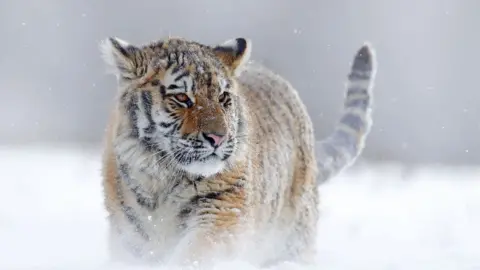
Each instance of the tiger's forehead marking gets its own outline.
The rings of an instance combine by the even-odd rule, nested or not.
[[[172,85],[176,86],[175,91],[166,91],[172,93],[183,92],[194,91],[192,92],[213,90],[222,93],[231,81],[229,72],[222,64],[220,60],[216,57],[211,48],[205,45],[179,38],[170,38],[163,41],[157,41],[144,46],[143,51],[148,60],[149,65],[142,79],[138,82],[140,87],[154,80],[160,80],[165,87]]]
[[[194,86],[200,89],[203,88],[224,88],[227,84],[227,78],[222,70],[217,69],[207,61],[199,64],[195,63],[190,63],[184,66],[182,65],[176,66],[174,65],[164,73],[163,83],[168,87],[170,85],[178,85],[182,88],[182,84],[186,84],[190,89]]]

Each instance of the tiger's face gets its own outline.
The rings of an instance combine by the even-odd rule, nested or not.
[[[158,156],[158,162],[168,167],[174,166],[193,175],[209,176],[219,172],[229,165],[232,158],[245,137],[245,121],[242,111],[235,78],[244,62],[248,60],[250,45],[248,41],[242,38],[228,41],[221,45],[212,47],[190,41],[174,38],[156,42],[140,47],[136,47],[118,39],[110,38],[102,45],[107,60],[115,69],[120,88],[120,107],[127,119],[120,132],[127,132],[130,137],[139,141],[138,145],[150,154]]]

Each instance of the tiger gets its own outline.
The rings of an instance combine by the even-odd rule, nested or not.
[[[109,251],[112,258],[122,261],[146,263],[206,263],[216,256],[228,258],[245,258],[260,265],[282,260],[303,263],[314,263],[317,251],[315,247],[319,217],[319,184],[333,177],[354,163],[361,154],[372,125],[373,84],[376,72],[375,51],[369,42],[365,42],[356,53],[348,76],[342,114],[331,134],[320,141],[315,141],[313,123],[297,91],[288,80],[257,61],[251,60],[252,40],[244,37],[234,38],[212,45],[180,37],[169,36],[138,45],[133,44],[117,37],[108,37],[101,42],[101,55],[109,70],[116,78],[116,91],[104,138],[102,169],[104,204],[107,213]]]

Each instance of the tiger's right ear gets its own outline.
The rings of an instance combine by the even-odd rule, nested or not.
[[[130,79],[134,79],[136,76],[137,62],[136,64],[137,54],[141,53],[141,50],[135,46],[131,45],[127,42],[118,38],[110,37],[101,42],[100,47],[101,52],[104,60],[108,66],[111,72],[118,76],[116,77],[122,77]]]
[[[242,71],[245,64],[249,60],[252,48],[252,43],[250,39],[244,38],[237,38],[228,40],[221,44],[214,47],[213,51],[215,54],[235,75],[239,75]]]

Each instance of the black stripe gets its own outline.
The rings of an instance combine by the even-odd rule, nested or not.
[[[134,185],[133,180],[130,176],[128,166],[124,163],[120,163],[118,167],[118,172],[121,178],[127,185],[127,186],[131,186]]]
[[[146,117],[149,123],[147,127],[143,129],[145,133],[153,133],[155,130],[155,124],[152,117],[152,94],[148,91],[142,91],[141,94],[142,103],[145,111]]]
[[[229,158],[230,158],[233,152],[233,151],[231,152],[224,152],[224,154],[222,158],[221,157],[221,161],[225,161]]]
[[[177,123],[175,121],[168,123],[164,122],[160,122],[159,125],[159,126],[163,128],[167,128],[171,127],[174,123]]]
[[[184,77],[191,75],[189,74],[191,73],[187,70],[185,71],[179,75],[174,79],[174,82],[176,82]]]
[[[141,144],[145,147],[147,151],[151,152],[155,152],[158,156],[162,157],[168,154],[167,153],[165,150],[159,148],[157,144],[151,140],[153,139],[149,137],[145,137],[140,140]]]
[[[181,67],[182,66],[179,65],[175,66],[172,70],[171,74],[174,74],[180,71]],[[177,62],[178,64],[178,61]]]
[[[367,72],[360,71],[354,70],[348,75],[348,79],[352,81],[360,81],[364,80],[366,81],[370,80],[371,75]]]
[[[178,124],[175,124],[172,130],[176,132],[178,132],[180,129],[183,122],[182,122]]]
[[[178,54],[177,59],[178,63],[182,66],[184,66],[185,60],[184,62],[185,58],[185,54],[183,53],[178,53],[177,56]]]
[[[231,99],[229,99],[224,103],[224,107],[226,108],[229,108],[232,104]]]
[[[133,58],[136,67],[139,67],[136,69],[137,75],[138,76],[140,77],[146,74],[147,68],[143,63],[144,63],[144,55],[140,53],[137,53],[136,55],[135,51],[132,50]]]
[[[210,192],[203,195],[197,195],[192,198],[179,212],[177,216],[181,221],[189,217],[190,214],[197,208],[198,208],[201,203],[206,203],[210,201],[218,199],[218,197],[224,192]],[[192,181],[192,184],[196,185],[196,181]]]
[[[165,106],[164,110],[168,115],[169,117],[174,118],[175,118],[176,115],[175,112],[171,111],[170,108],[166,107]]]
[[[178,218],[181,220],[183,220],[187,218],[188,218],[188,216],[192,213],[193,209],[190,207],[186,207],[182,209],[181,210],[178,214]]]
[[[175,106],[185,108],[183,107],[188,106],[183,102],[177,101],[176,99],[172,99],[172,101],[174,105]]]
[[[123,196],[124,193],[122,188],[122,184],[120,180],[120,176],[115,177],[115,179],[117,183],[117,193],[119,197],[119,202],[122,210],[125,216],[129,222],[135,226],[135,231],[139,233],[146,241],[150,241],[150,238],[143,228],[143,226],[139,219],[137,217],[133,208],[125,205],[124,199]]]
[[[109,40],[120,53],[124,56],[128,58],[130,57],[129,52],[127,50],[131,46],[127,46],[127,48],[125,48],[114,38],[109,38]],[[130,51],[133,51],[132,48],[130,48]]]
[[[164,203],[170,198],[171,198],[170,194],[175,194],[175,192],[174,191],[179,187],[182,182],[182,178],[180,177],[179,177],[175,179],[173,185],[168,189],[167,194],[165,194],[161,197],[163,197],[163,203]]]
[[[158,206],[158,199],[159,195],[155,193],[153,196],[143,196],[143,193],[147,193],[146,192],[142,190],[139,186],[136,187],[131,190],[135,193],[136,197],[136,200],[139,205],[150,210],[151,211],[155,210]]]
[[[137,118],[137,113],[139,109],[137,102],[138,102],[138,97],[135,95],[131,95],[130,101],[127,103],[126,108],[128,114],[130,119],[131,125],[131,136],[137,138],[139,137],[139,132],[137,124],[138,116]]]
[[[187,92],[188,92],[187,85],[186,81],[184,79],[183,83],[184,91]]]
[[[167,65],[167,69],[171,68],[174,63],[174,62],[171,56],[172,53],[167,53],[167,63],[168,61]]]
[[[221,103],[224,103],[231,102],[232,99],[230,93],[226,92],[223,92],[219,99],[220,104]]]
[[[178,85],[172,84],[168,86],[167,89],[170,90],[181,88],[177,86]]]
[[[196,84],[194,80],[192,82],[192,89],[191,89],[194,94],[196,91]]]
[[[123,103],[125,103],[127,101],[127,97],[129,92],[127,91],[126,91],[122,93],[120,97],[120,101]]]
[[[133,208],[125,205],[123,201],[121,203],[122,209],[126,217],[129,221],[131,223],[134,225],[135,225],[135,231],[139,233],[142,237],[143,238],[148,241],[151,239],[145,231],[142,224],[138,218],[137,217],[135,212]]]
[[[207,87],[210,88],[212,85],[212,74],[210,72],[206,72],[205,74],[204,72],[205,82]]]
[[[186,151],[182,151],[178,156],[178,154],[174,155],[174,159],[180,163],[180,164],[187,165],[191,163],[193,158],[193,155],[195,154],[190,154]]]
[[[351,113],[347,113],[341,117],[340,122],[341,123],[352,128],[353,129],[357,132],[360,132],[365,129],[365,122],[362,118],[362,117]]]
[[[175,123],[172,129],[171,128],[168,132],[167,131],[165,135],[167,136],[171,136],[172,135],[180,129],[181,125],[181,123],[179,124],[180,123]]]
[[[153,211],[158,207],[158,199],[159,195],[157,193],[150,195],[147,191],[143,190],[140,186],[136,184],[129,174],[128,168],[126,164],[119,164],[119,173],[120,177],[124,180],[127,185],[134,194],[136,198],[137,203],[143,207]]]
[[[205,194],[199,195],[194,196],[191,200],[182,207],[177,216],[180,226],[185,225],[186,221],[192,214],[197,209],[203,204],[211,202],[215,200],[218,200],[221,195],[227,193],[231,193],[243,188],[245,183],[245,179],[246,178],[242,177],[231,187],[221,191],[215,191],[209,192]],[[196,187],[196,182],[203,180],[198,178],[189,182]]]
[[[133,184],[130,182],[132,182],[129,176],[128,168],[126,164],[122,163],[120,163],[118,167],[119,173],[119,174],[121,177],[127,184],[128,185]]]
[[[369,93],[368,89],[363,87],[357,86],[351,86],[347,91],[347,97],[355,94],[362,95],[369,95]]]
[[[352,99],[347,99],[345,102],[345,107],[348,107],[359,108],[363,111],[367,111],[365,110],[370,106],[369,97],[364,97],[360,98]]]
[[[231,191],[228,189],[224,191],[217,191],[209,192],[205,194],[201,195],[197,195],[192,198],[189,203],[191,205],[197,206],[201,203],[203,203],[218,199],[220,195],[221,195],[225,192]]]
[[[166,93],[166,89],[165,85],[161,85],[160,88],[160,93],[163,99],[164,98],[165,98]]]
[[[211,202],[218,199],[222,194],[235,192],[238,188],[239,189],[243,188],[244,184],[245,178],[240,178],[233,186],[224,190],[220,191],[215,191],[209,192],[205,194],[195,196],[186,204],[184,206],[178,214],[178,218],[182,220],[183,219],[188,218],[189,215],[202,204]],[[197,181],[196,180],[192,181],[191,180],[191,184],[196,185]]]

